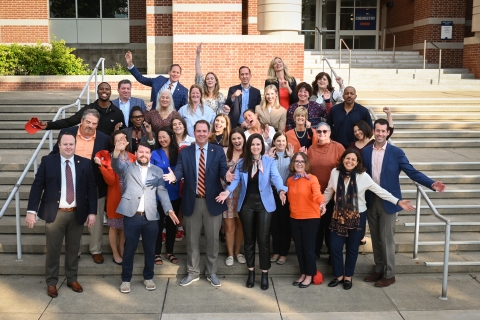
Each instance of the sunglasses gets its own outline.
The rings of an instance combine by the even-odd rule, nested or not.
[[[316,130],[317,135],[318,134],[322,134],[321,133],[325,134],[331,130]]]
[[[144,119],[144,116],[142,115],[140,116],[133,116],[130,118],[135,119]]]

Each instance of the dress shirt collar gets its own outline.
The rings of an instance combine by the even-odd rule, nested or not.
[[[147,168],[151,167],[150,166],[150,162],[147,162],[149,163],[145,166],[140,165],[138,162],[138,161],[139,160],[135,161],[135,164],[141,168],[141,169],[146,167]]]
[[[195,150],[198,151],[199,151],[201,147],[195,142]],[[203,148],[205,151],[208,149],[208,143],[204,145]]]
[[[69,160],[69,163],[74,163],[74,156],[73,156],[68,159],[61,155],[60,154],[61,159],[61,163],[63,164],[67,161],[65,160]]]
[[[377,150],[378,151],[382,150],[382,148],[385,152],[388,143],[385,143],[382,147],[378,148],[375,147],[375,142],[373,145],[373,149]]]

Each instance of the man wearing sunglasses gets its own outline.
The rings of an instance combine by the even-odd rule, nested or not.
[[[346,148],[353,142],[355,142],[354,132],[353,128],[355,123],[360,120],[365,121],[373,130],[373,123],[368,109],[357,103],[354,101],[357,97],[355,87],[349,86],[345,88],[343,96],[344,102],[338,104],[333,106],[327,118],[327,122],[332,129],[331,138],[340,143]]]

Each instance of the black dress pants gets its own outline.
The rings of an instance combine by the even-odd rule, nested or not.
[[[278,254],[281,256],[287,256],[290,248],[291,240],[290,215],[288,199],[283,206],[277,192],[274,192],[274,196],[276,205],[276,210],[272,214],[271,228],[272,242],[273,254]]]
[[[255,242],[258,242],[260,267],[261,270],[267,270],[271,268],[270,255],[270,229],[272,213],[266,211],[260,196],[260,194],[246,194],[245,199],[239,214],[242,225],[244,236],[244,249],[247,266],[249,268],[255,268]]]
[[[316,238],[315,253],[318,257],[323,246],[323,242],[325,239],[325,244],[327,248],[327,252],[329,255],[331,254],[330,249],[330,229],[329,229],[333,213],[335,202],[332,198],[326,206],[326,212],[322,217],[321,215],[320,223],[317,234]]]
[[[161,203],[157,200],[157,211],[159,212],[160,218],[158,221],[159,225],[159,230],[156,242],[155,253],[156,255],[160,255],[162,251],[162,234],[164,227],[166,230],[166,254],[172,254],[173,252],[175,241],[176,231],[176,227],[171,218],[166,215],[162,207]],[[180,209],[182,198],[180,198],[171,201],[172,207],[174,212],[178,216]]]

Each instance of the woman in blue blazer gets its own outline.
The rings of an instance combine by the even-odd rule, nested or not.
[[[257,241],[259,249],[260,268],[262,269],[261,285],[261,289],[267,290],[269,286],[268,279],[268,271],[271,266],[270,257],[270,228],[272,212],[276,210],[275,200],[273,196],[272,183],[279,193],[279,195],[283,206],[285,204],[287,188],[284,184],[273,158],[264,155],[265,151],[265,146],[263,138],[260,134],[253,134],[247,139],[245,157],[239,161],[235,171],[235,178],[227,188],[218,196],[216,200],[223,203],[227,197],[231,197],[232,193],[240,182],[242,187],[237,208],[242,225],[244,234],[244,249],[249,273],[246,286],[250,288],[254,287],[255,277],[255,242]]]

